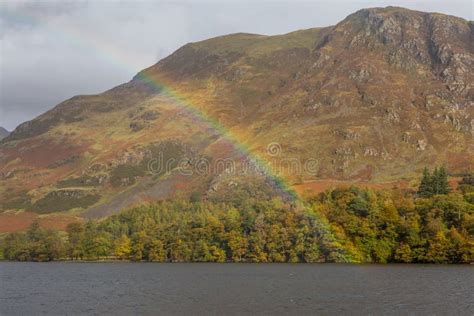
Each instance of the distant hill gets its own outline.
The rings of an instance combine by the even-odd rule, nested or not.
[[[4,128],[0,126],[0,140],[6,137],[10,134],[10,132]]]
[[[474,24],[461,18],[435,13],[427,13],[392,7],[359,10],[334,26],[302,30],[283,35],[269,36],[239,33],[188,44],[152,66],[142,71],[129,82],[98,95],[77,96],[63,102],[51,110],[21,125],[0,143],[1,206],[5,209],[24,209],[39,213],[61,212],[76,208],[83,217],[100,217],[116,213],[121,209],[141,202],[167,198],[204,199],[266,198],[295,185],[317,182],[320,190],[336,183],[363,182],[373,186],[401,180],[407,182],[419,176],[423,167],[444,164],[450,171],[461,172],[473,169],[474,98]],[[192,176],[178,170],[180,159],[185,158],[187,168],[199,168],[199,159],[215,162],[222,158],[234,159],[241,170],[248,156],[257,157],[271,165],[288,166],[293,161],[300,161],[300,167],[311,161],[311,169],[291,170],[285,167],[276,172],[235,173],[228,167],[202,172],[194,172]],[[170,162],[168,173],[153,166],[160,159]],[[277,173],[284,179],[278,187],[269,180]]]

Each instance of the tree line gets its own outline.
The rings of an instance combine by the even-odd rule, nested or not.
[[[424,197],[431,197],[435,195],[442,194],[448,194],[451,190],[448,180],[448,173],[445,167],[443,166],[439,168],[435,167],[432,174],[428,168],[424,168],[418,191],[419,196]]]
[[[3,240],[1,247],[4,259],[26,261],[47,261],[61,259],[101,260],[106,258],[139,261],[168,262],[364,262],[385,263],[389,262],[420,263],[470,263],[474,261],[474,188],[467,175],[461,182],[461,190],[424,195],[425,185],[422,180],[418,192],[397,189],[387,190],[375,190],[353,187],[330,190],[302,203],[289,203],[276,199],[261,201],[239,201],[239,204],[195,201],[163,201],[130,209],[101,221],[80,222],[69,224],[65,233],[44,229],[35,221],[27,231],[8,234]],[[430,193],[436,187],[444,187],[444,171],[439,168],[430,177]]]

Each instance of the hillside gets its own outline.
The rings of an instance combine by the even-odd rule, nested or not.
[[[9,131],[4,128],[0,126],[0,140],[8,136],[9,135]]]
[[[31,121],[22,124],[0,143],[0,204],[3,211],[24,210],[38,214],[58,213],[64,217],[100,217],[110,215],[140,202],[171,198],[222,200],[250,197],[260,199],[288,193],[288,188],[315,183],[324,188],[335,183],[363,182],[366,186],[391,185],[401,180],[407,185],[420,174],[423,167],[443,164],[454,173],[472,170],[474,163],[473,135],[474,131],[474,23],[456,17],[389,7],[359,10],[334,26],[299,31],[277,36],[234,34],[185,45],[166,58],[139,73],[129,82],[98,95],[77,96],[65,101]],[[265,172],[259,169],[243,170],[255,158],[257,166],[268,165],[278,168]],[[224,163],[208,169],[205,162],[212,166],[223,159],[232,159],[235,171]],[[168,168],[157,168],[161,161],[168,162]]]

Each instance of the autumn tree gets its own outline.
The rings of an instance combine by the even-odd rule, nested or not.
[[[330,190],[298,206],[278,199],[253,201],[248,200],[239,204],[199,201],[163,201],[130,209],[99,222],[73,223],[66,228],[67,238],[66,248],[68,257],[93,259],[114,256],[118,259],[182,262],[196,261],[201,262],[387,262],[464,263],[474,262],[474,205],[470,195],[465,193],[432,194],[423,198],[409,190],[375,190],[351,187]],[[45,229],[35,221],[26,232],[6,234],[0,244],[5,259],[44,261],[64,258],[64,240],[58,232]],[[447,174],[440,168],[433,173],[438,180],[437,189],[429,188],[430,192],[440,192]],[[425,171],[425,179],[434,178]]]
[[[131,241],[129,237],[125,235],[123,235],[115,241],[114,246],[114,253],[116,257],[123,260],[124,259],[128,259],[132,250],[131,245]]]
[[[84,227],[82,223],[78,222],[74,222],[67,225],[66,230],[68,236],[68,240],[67,253],[70,259],[83,259],[84,255]]]
[[[165,246],[164,248],[164,244],[161,240],[152,238],[150,241],[148,247],[148,259],[149,261],[158,262],[164,262],[167,260]]]

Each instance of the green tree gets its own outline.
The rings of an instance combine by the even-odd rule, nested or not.
[[[193,253],[193,261],[200,262],[210,262],[214,261],[213,255],[211,254],[208,243],[204,240],[201,239],[196,242]]]
[[[192,251],[189,246],[188,243],[183,240],[179,238],[178,238],[171,244],[170,251],[170,258],[172,262],[185,262],[189,261],[192,257]]]
[[[29,227],[26,233],[26,237],[27,237],[30,256],[33,261],[46,261],[47,259],[46,249],[44,249],[44,244],[40,243],[45,236],[45,231],[40,227],[39,221],[35,220]]]
[[[5,259],[10,260],[23,261],[27,261],[31,260],[30,251],[28,241],[25,233],[15,232],[14,233],[8,234],[5,238],[3,242],[3,251]]]
[[[46,230],[43,239],[39,242],[43,249],[43,257],[40,259],[43,260],[51,261],[53,260],[62,258],[65,252],[65,248],[64,243],[58,232],[53,230]]]
[[[211,202],[164,201],[127,210],[100,222],[72,223],[66,228],[68,244],[67,255],[72,258],[98,259],[115,254],[117,258],[138,260],[184,262],[188,261],[283,262],[399,262],[466,263],[474,261],[474,204],[467,194],[450,193],[421,198],[409,191],[397,190],[371,190],[352,187],[347,189],[340,188],[323,193],[306,204],[298,206],[278,200],[258,201],[249,200],[235,204]],[[0,241],[0,251],[7,260],[23,260],[46,261],[64,257],[63,240],[57,231],[46,230],[35,221],[26,232],[6,234]],[[436,177],[442,178],[443,172],[441,168],[435,170]]]
[[[85,228],[83,244],[85,256],[91,259],[95,259],[100,260],[101,257],[107,256],[110,254],[111,246],[111,238],[110,234],[103,230],[99,228],[95,222],[91,221],[86,224]]]
[[[249,236],[249,250],[248,259],[252,262],[267,262],[268,260],[268,256],[265,250],[265,245],[266,243],[264,235],[265,235],[265,232],[259,229],[259,230],[251,232]]]
[[[68,240],[67,253],[70,259],[83,259],[84,255],[83,240],[84,242],[84,228],[83,224],[78,222],[74,222],[67,225],[66,230],[68,236]]]
[[[451,191],[448,180],[448,173],[445,167],[443,166],[436,170],[435,168],[435,172],[433,176],[434,178],[434,184],[433,193],[436,194],[447,194]]]
[[[147,258],[147,254],[145,250],[145,246],[147,242],[148,237],[145,231],[141,230],[134,234],[132,237],[131,254],[134,261],[140,261]]]
[[[423,173],[421,181],[418,190],[418,195],[425,198],[430,197],[433,195],[433,176],[431,175],[429,170],[425,167],[423,171]]]
[[[458,183],[458,188],[464,195],[470,194],[471,197],[473,197],[471,200],[471,204],[474,200],[474,175],[472,173],[468,173],[467,175],[466,173]]]
[[[322,255],[318,245],[312,238],[307,241],[306,241],[303,255],[304,261],[308,263],[321,262],[322,258]]]

